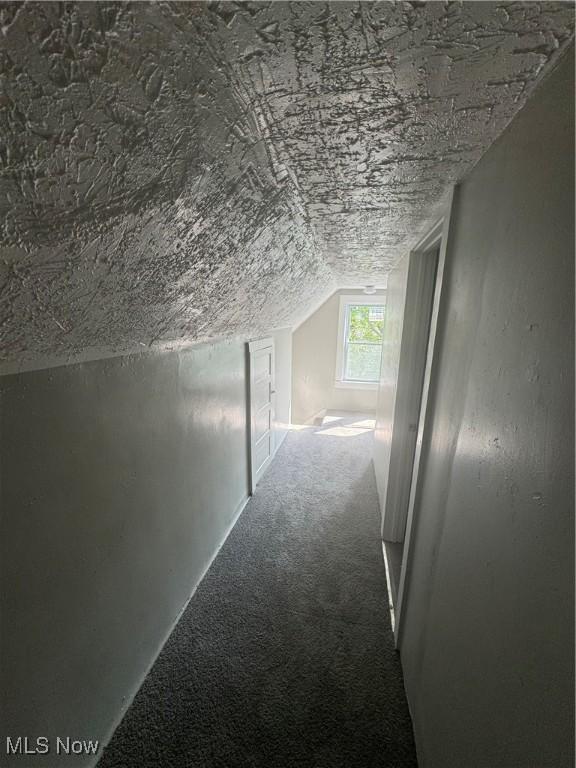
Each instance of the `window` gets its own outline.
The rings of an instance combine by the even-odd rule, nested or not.
[[[337,386],[343,386],[365,388],[375,388],[379,380],[382,349],[382,337],[385,307],[380,296],[365,300],[360,296],[341,296],[336,379]]]

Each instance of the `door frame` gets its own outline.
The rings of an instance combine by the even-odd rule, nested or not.
[[[275,359],[275,344],[273,336],[247,342],[247,357],[249,374],[247,378],[248,437],[249,491],[250,496],[254,493],[257,484],[256,471],[253,461],[255,445],[254,441],[255,429],[255,414],[252,407],[252,398],[254,371],[254,367],[252,363],[253,353],[262,349],[271,348],[270,399],[271,406],[270,429],[271,433],[270,446],[270,455],[260,469],[261,473],[268,467],[274,455],[275,449],[275,431],[274,427],[276,418]]]
[[[429,233],[421,249],[412,249],[407,257],[408,265],[404,298],[401,337],[399,349],[392,422],[386,491],[382,504],[382,537],[385,542],[398,543],[404,542],[419,415],[421,410],[424,375],[429,345],[431,316],[436,284],[436,276],[442,225],[441,219]]]
[[[404,608],[408,593],[414,553],[414,528],[419,511],[422,487],[422,455],[423,439],[430,431],[432,419],[430,405],[431,385],[438,363],[440,341],[437,334],[439,313],[445,297],[444,275],[447,254],[453,232],[454,212],[458,194],[457,184],[450,191],[446,207],[446,213],[423,237],[411,251],[424,255],[438,249],[438,260],[427,349],[416,444],[413,463],[411,483],[398,594],[395,609],[394,634],[396,648],[399,647],[403,624]]]

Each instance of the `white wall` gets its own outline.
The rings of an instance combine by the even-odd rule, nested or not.
[[[138,687],[179,614],[226,535],[248,494],[245,342],[236,340],[176,352],[120,357],[0,377],[0,649],[0,743],[4,746],[6,736],[69,736],[106,741]],[[275,332],[278,421],[288,421],[290,394],[290,330]],[[53,755],[4,758],[3,766],[35,765],[56,768],[71,761]],[[92,759],[75,757],[74,768],[94,763]]]
[[[574,765],[574,325],[574,63],[569,55],[544,83],[462,185],[453,213],[452,239],[446,260],[445,295],[438,320],[440,349],[431,384],[432,428],[424,441],[422,454],[423,486],[417,506],[413,556],[400,649],[421,768],[568,768]]]
[[[294,423],[305,423],[321,412],[329,409],[362,412],[374,412],[376,407],[377,390],[343,388],[335,387],[339,308],[340,295],[356,295],[366,298],[361,289],[344,289],[334,293],[320,308],[295,330],[293,337],[293,345],[292,370],[293,374],[292,397],[292,414]],[[384,296],[383,290],[374,295]]]
[[[292,332],[290,328],[276,330],[273,335],[275,346],[275,370],[276,390],[275,413],[275,446],[277,450],[286,436],[291,423],[292,381]]]

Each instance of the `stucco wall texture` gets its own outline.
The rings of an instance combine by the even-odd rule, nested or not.
[[[432,369],[415,509],[404,623],[400,628],[400,650],[421,768],[574,768],[574,193],[574,56],[569,54],[460,187],[452,210],[437,330],[437,349]]]
[[[20,364],[45,356],[76,356],[83,352],[120,353],[161,345],[195,342],[289,326],[338,286],[379,281],[435,214],[449,185],[468,171],[523,104],[534,85],[559,54],[571,35],[574,8],[566,3],[419,2],[377,3],[98,3],[4,3],[0,8],[0,246],[0,361]]]

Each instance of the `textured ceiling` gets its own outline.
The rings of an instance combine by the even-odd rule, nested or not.
[[[156,344],[201,341],[225,336],[255,334],[293,323],[337,286],[382,281],[391,266],[437,212],[448,187],[467,172],[525,101],[529,92],[571,37],[574,13],[571,3],[424,3],[81,3],[11,3],[0,5],[0,359],[19,363],[42,357],[130,351]]]

